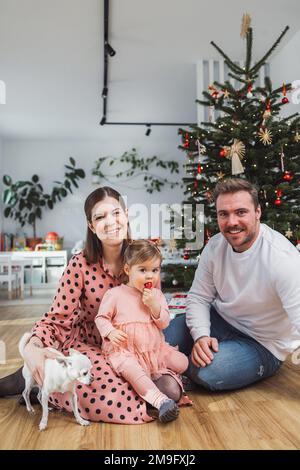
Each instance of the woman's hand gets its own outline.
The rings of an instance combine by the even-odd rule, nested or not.
[[[126,333],[119,329],[113,329],[107,336],[107,337],[114,345],[118,346],[122,346],[122,344],[126,342],[128,337]]]
[[[37,343],[29,343],[25,346],[24,353],[24,360],[26,364],[30,370],[36,382],[39,386],[43,386],[44,374],[44,363],[46,359],[55,359],[61,356],[61,353],[55,353],[47,348],[44,347]]]

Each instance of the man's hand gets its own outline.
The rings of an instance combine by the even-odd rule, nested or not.
[[[194,345],[191,356],[192,362],[195,366],[200,367],[204,367],[212,362],[214,357],[211,351],[212,348],[214,352],[218,352],[218,339],[206,336],[205,336],[198,339]]]
[[[126,333],[119,329],[113,329],[107,336],[107,337],[114,345],[118,346],[122,346],[122,344],[126,342],[128,337]]]

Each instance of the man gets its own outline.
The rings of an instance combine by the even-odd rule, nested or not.
[[[261,212],[256,188],[247,181],[239,178],[233,178],[218,182],[216,186],[214,196],[220,233],[212,237],[202,252],[194,280],[187,299],[186,323],[190,331],[189,336],[182,316],[172,322],[165,332],[166,338],[171,344],[179,344],[179,349],[187,354],[191,353],[189,366],[186,375],[196,383],[212,391],[236,389],[266,378],[276,373],[282,363],[290,353],[300,346],[300,257],[298,251],[284,236],[260,222]]]

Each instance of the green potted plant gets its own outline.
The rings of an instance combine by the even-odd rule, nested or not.
[[[3,191],[3,201],[6,206],[4,212],[5,218],[9,217],[20,223],[21,227],[28,225],[32,225],[33,235],[33,239],[28,238],[27,245],[33,247],[42,240],[36,237],[36,220],[42,218],[42,209],[48,207],[51,211],[55,204],[65,198],[69,193],[73,193],[72,189],[72,185],[78,188],[77,180],[85,177],[85,173],[83,169],[76,168],[76,161],[70,156],[70,164],[65,166],[66,170],[63,182],[55,181],[56,185],[52,189],[51,194],[44,193],[43,187],[40,183],[39,176],[35,174],[30,180],[13,182],[9,175],[3,175],[3,184],[8,187]]]

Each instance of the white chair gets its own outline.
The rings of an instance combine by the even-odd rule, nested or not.
[[[23,298],[24,284],[24,274],[22,277],[22,272],[18,270],[17,271],[13,269],[14,263],[9,255],[5,256],[1,255],[0,260],[0,283],[7,283],[8,287],[8,299],[10,300],[12,299],[12,295],[15,291],[15,297],[17,297],[18,291]],[[23,290],[21,289],[23,284]]]

